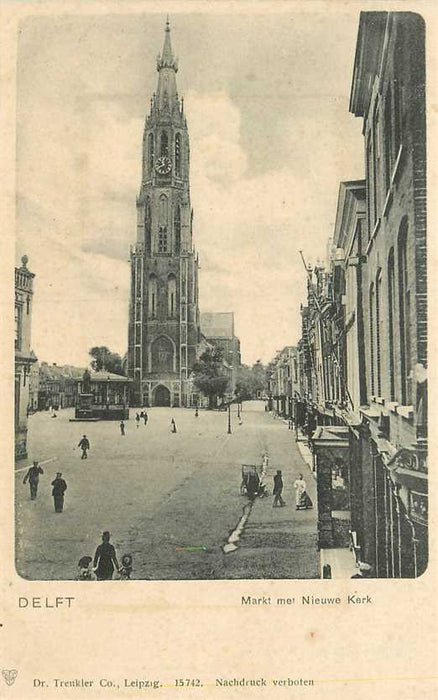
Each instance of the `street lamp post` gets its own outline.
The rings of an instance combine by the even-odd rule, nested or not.
[[[228,426],[227,433],[230,434],[232,433],[231,424],[231,410],[232,396],[230,395],[228,395]]]

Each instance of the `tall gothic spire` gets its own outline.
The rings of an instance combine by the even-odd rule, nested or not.
[[[154,104],[158,114],[166,113],[171,114],[176,110],[179,114],[179,105],[176,81],[176,73],[178,69],[178,64],[177,59],[173,53],[171,44],[169,19],[167,18],[166,22],[163,49],[161,55],[157,55],[158,84]]]
[[[169,18],[168,15],[166,21],[165,34],[163,48],[162,53],[157,58],[157,70],[159,71],[163,68],[172,68],[177,72],[178,68],[178,64],[177,60],[174,56],[171,45],[170,32],[170,27]]]

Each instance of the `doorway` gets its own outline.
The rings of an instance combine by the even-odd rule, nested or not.
[[[170,398],[171,400],[170,392],[168,388],[160,384],[155,390],[154,395],[154,405],[164,407],[170,407],[171,403]]]

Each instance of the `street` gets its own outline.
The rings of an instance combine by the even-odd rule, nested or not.
[[[28,461],[17,464],[16,485],[16,557],[18,574],[30,580],[66,580],[76,578],[78,560],[85,555],[93,556],[103,530],[110,530],[119,561],[125,552],[133,555],[133,578],[165,580],[203,579],[318,578],[318,554],[316,550],[316,510],[296,511],[293,483],[301,471],[315,505],[316,491],[314,479],[296,447],[294,432],[265,412],[263,401],[253,401],[243,404],[243,425],[238,424],[236,406],[232,412],[232,435],[227,435],[227,412],[201,411],[196,418],[193,410],[170,408],[148,409],[149,423],[136,426],[135,409],[131,409],[125,436],[121,436],[118,422],[69,422],[74,409],[59,410],[57,418],[51,418],[48,412],[37,413],[29,418]],[[277,469],[283,470],[285,508],[272,509],[272,496],[256,500],[251,507],[248,497],[240,495],[241,464],[261,464],[264,453],[269,454],[268,487],[272,494],[272,477]],[[42,467],[37,500],[30,501],[29,485],[21,484],[26,472],[23,467],[34,459],[43,461],[58,458]],[[59,470],[67,483],[64,512],[55,514],[50,484]],[[235,550],[225,553],[223,549],[245,512],[247,516]],[[81,460],[81,450],[76,446],[84,433],[90,439],[91,447],[87,460]],[[171,417],[176,421],[177,433],[170,433]]]

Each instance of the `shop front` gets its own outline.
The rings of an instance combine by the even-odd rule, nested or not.
[[[349,548],[351,541],[351,514],[350,491],[349,446],[349,429],[343,426],[319,426],[315,431],[312,438],[312,446],[314,454],[317,481],[318,509],[318,542],[319,548]]]

